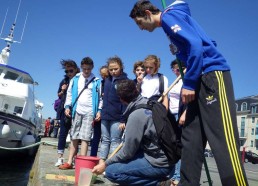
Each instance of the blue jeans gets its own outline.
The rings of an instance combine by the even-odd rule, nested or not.
[[[64,118],[64,112],[62,112],[60,118],[60,129],[58,141],[58,148],[57,153],[60,154],[64,154],[64,150],[66,145],[66,139],[68,135],[68,133],[71,127],[71,125],[65,125]]]
[[[180,174],[181,162],[181,158],[176,164],[172,171],[171,170],[170,177],[171,179],[180,181]]]
[[[105,174],[108,179],[113,182],[122,185],[136,185],[153,186],[157,186],[160,181],[168,179],[167,178],[167,177],[171,171],[172,167],[155,167],[148,162],[145,158],[142,152],[141,154],[137,154],[132,160],[130,160],[120,163],[115,163],[108,166],[107,167],[105,171],[106,174]]]
[[[95,122],[93,130],[94,131],[93,134],[93,139],[91,141],[91,149],[90,156],[97,156],[98,149],[101,136],[101,122],[99,121],[100,122]]]
[[[59,127],[54,127],[54,138],[57,138]]]
[[[110,154],[118,147],[121,142],[121,138],[122,132],[118,127],[119,127],[120,122],[116,121],[105,120],[101,120],[101,138],[100,155],[99,157],[104,160],[107,159],[108,155],[109,154]]]

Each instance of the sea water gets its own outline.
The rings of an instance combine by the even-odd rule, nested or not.
[[[25,154],[13,153],[10,155],[5,155],[4,157],[0,157],[0,185],[3,186],[27,186],[29,179],[29,174],[35,158],[35,154],[29,156]]]

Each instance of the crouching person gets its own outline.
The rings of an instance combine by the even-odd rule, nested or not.
[[[121,100],[127,104],[128,106],[124,114],[128,117],[125,130],[125,139],[122,148],[113,156],[104,161],[101,162],[93,168],[92,172],[98,174],[105,172],[106,177],[111,181],[118,184],[123,185],[169,185],[172,183],[168,179],[167,175],[169,175],[173,167],[162,150],[159,146],[157,140],[157,136],[152,117],[152,111],[142,108],[132,111],[134,106],[141,104],[146,104],[148,100],[140,95],[137,90],[134,81],[126,79],[128,80],[121,80],[117,85],[117,93]]]

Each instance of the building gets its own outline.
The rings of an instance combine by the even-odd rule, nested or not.
[[[250,96],[238,99],[235,100],[237,115],[237,121],[238,129],[240,140],[240,150],[242,150],[244,146],[246,151],[251,151],[257,154],[258,154],[258,95],[254,95],[256,96]]]

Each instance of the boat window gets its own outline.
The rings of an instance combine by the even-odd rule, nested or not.
[[[23,109],[23,107],[15,106],[14,110],[14,114],[15,113],[21,114]]]
[[[17,83],[18,82],[22,83],[23,81],[23,77],[21,76],[17,79]]]
[[[15,73],[8,71],[7,71],[6,75],[5,73],[4,79],[7,79],[16,80],[19,75]]]

